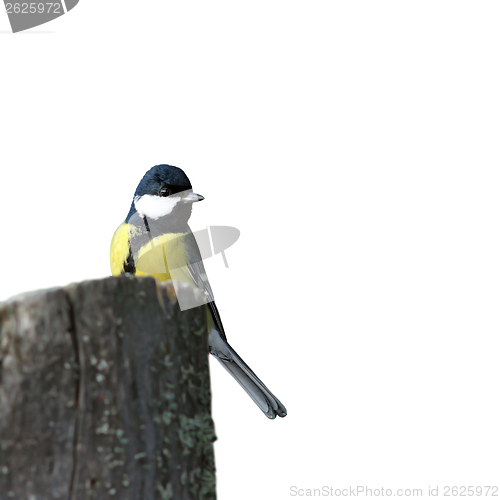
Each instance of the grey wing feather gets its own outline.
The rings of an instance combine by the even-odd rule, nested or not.
[[[284,417],[287,413],[285,407],[271,392],[236,352],[228,343],[224,331],[221,319],[215,303],[213,293],[208,280],[197,243],[194,234],[190,233],[186,236],[185,247],[188,254],[188,271],[195,285],[205,291],[209,300],[208,304],[214,324],[209,334],[209,343],[210,353],[215,356],[222,365],[235,379],[268,418],[273,419],[277,416]]]
[[[215,304],[214,296],[205,270],[200,252],[194,236],[192,233],[188,233],[185,237],[185,248],[188,254],[188,263],[187,268],[192,280],[197,287],[205,291],[208,300],[207,304],[210,310],[214,323],[225,341],[226,338],[220,315]]]

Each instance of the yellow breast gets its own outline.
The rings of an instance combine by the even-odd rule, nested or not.
[[[187,256],[183,243],[183,234],[169,233],[156,237],[138,249],[133,249],[133,257],[136,270],[135,274],[139,276],[153,276],[161,281],[174,279],[191,283],[191,278],[185,268]],[[113,275],[118,275],[124,272],[124,266],[130,251],[129,243],[130,233],[134,228],[130,224],[124,223],[116,230],[111,245],[111,270]]]
[[[130,225],[124,222],[118,227],[113,236],[110,251],[110,262],[112,275],[116,276],[122,274],[124,271],[124,265],[129,254],[129,237]]]
[[[153,276],[162,281],[173,279],[190,282],[189,278],[184,270],[186,263],[186,253],[183,244],[183,234],[168,233],[157,237],[147,244],[141,247],[135,256],[136,274],[140,276],[149,275]]]

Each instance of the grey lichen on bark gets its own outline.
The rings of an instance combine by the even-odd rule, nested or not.
[[[212,422],[205,306],[180,312],[171,283],[159,284],[154,279],[126,276],[90,281],[20,297],[0,305],[0,490],[2,497],[34,500],[61,498],[72,500],[114,498],[125,500],[173,499],[180,500],[215,499],[214,427]],[[186,285],[178,293],[199,293]]]

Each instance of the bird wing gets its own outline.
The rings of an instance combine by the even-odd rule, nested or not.
[[[219,313],[215,304],[214,297],[203,263],[199,248],[193,233],[189,232],[184,235],[183,246],[186,252],[186,260],[187,264],[183,269],[187,270],[192,281],[196,286],[204,291],[208,300],[207,305],[209,309],[213,323],[209,328],[209,345],[210,351],[247,393],[268,418],[273,419],[277,416],[285,417],[287,412],[284,406],[265,385],[227,342]]]
[[[184,246],[187,256],[186,260],[187,262],[186,268],[194,284],[199,288],[205,292],[207,299],[207,305],[210,311],[214,324],[216,328],[225,340],[226,338],[221,318],[215,303],[214,295],[209,282],[203,263],[202,257],[195,237],[192,232],[187,232],[184,237]]]

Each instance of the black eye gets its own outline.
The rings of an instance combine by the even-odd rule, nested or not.
[[[166,187],[162,187],[159,192],[159,196],[164,197],[166,197],[170,195],[171,193],[170,189]]]

